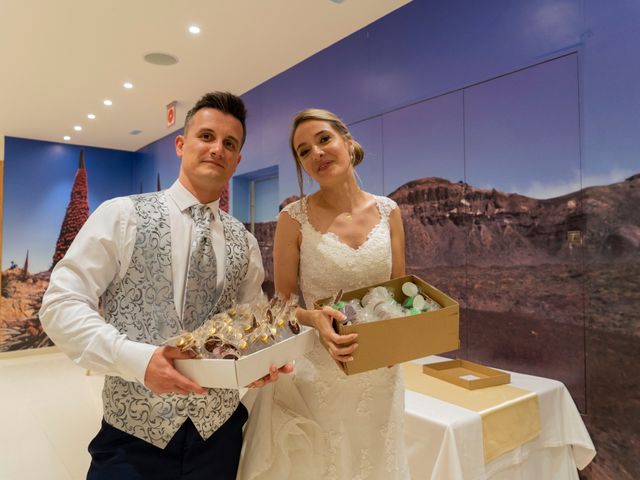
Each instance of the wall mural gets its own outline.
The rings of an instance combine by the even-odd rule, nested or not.
[[[24,265],[19,266],[12,262],[8,269],[2,271],[2,278],[0,304],[0,352],[52,346],[53,344],[44,332],[37,313],[42,305],[42,298],[48,286],[51,272],[55,266],[64,256],[76,235],[89,216],[88,191],[88,182],[83,150],[81,150],[79,162],[71,190],[66,211],[55,246],[50,268],[39,272],[32,272],[29,268],[29,254],[27,249]]]
[[[639,356],[640,252],[640,165],[617,157],[608,162],[586,163],[581,141],[578,56],[571,54],[350,124],[354,137],[362,143],[368,155],[358,169],[365,189],[394,198],[401,210],[406,234],[407,271],[422,277],[461,302],[461,349],[447,354],[514,371],[557,379],[566,385],[583,416],[598,451],[595,461],[581,474],[582,478],[601,480],[612,478],[636,479],[640,461],[635,453],[640,449],[640,416],[629,412],[638,412],[638,387],[625,372],[632,372]],[[256,230],[266,265],[270,265],[274,223],[266,223]],[[281,174],[294,169],[287,155]],[[296,187],[284,181],[285,197]]]
[[[0,295],[0,352],[24,350],[50,346],[51,342],[43,331],[38,316],[43,294],[48,286],[51,271],[64,255],[91,212],[107,199],[132,193],[131,167],[138,153],[41,141],[5,136],[5,155],[3,184],[2,249],[2,281]]]

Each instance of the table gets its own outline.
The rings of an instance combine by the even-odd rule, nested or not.
[[[546,479],[553,480],[578,479],[577,469],[582,469],[588,465],[596,454],[594,446],[570,394],[562,383],[554,380],[511,372],[511,385],[537,393],[539,397],[540,419],[540,436],[496,458],[488,463],[484,462],[481,419],[478,413],[409,390],[405,390],[405,437],[412,480],[537,480]],[[447,360],[441,357],[433,356],[416,361],[421,364]]]

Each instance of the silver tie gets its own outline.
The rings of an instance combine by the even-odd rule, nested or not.
[[[217,280],[217,268],[215,254],[213,247],[210,226],[214,215],[207,205],[198,204],[189,208],[195,225],[195,234],[191,244],[191,251],[185,288],[185,296],[182,319],[182,325],[185,330],[191,331],[201,326],[215,305]]]

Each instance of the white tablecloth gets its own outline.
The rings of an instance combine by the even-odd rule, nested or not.
[[[511,385],[535,392],[539,395],[541,432],[539,436],[516,449],[502,455],[485,465],[484,461],[481,418],[478,413],[409,390],[405,391],[405,437],[409,458],[412,480],[566,480],[578,480],[577,468],[582,469],[594,458],[596,452],[587,430],[569,393],[562,383],[554,380],[511,372]],[[416,362],[422,364],[445,360],[445,358],[431,356]]]

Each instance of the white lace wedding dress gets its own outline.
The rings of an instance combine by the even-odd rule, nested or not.
[[[241,480],[322,479],[355,480],[365,479],[404,480],[409,478],[403,438],[404,391],[400,367],[383,368],[346,377],[316,338],[315,347],[308,355],[296,361],[294,373],[280,376],[279,380],[261,390],[253,407],[245,432],[245,443],[238,476]],[[305,197],[283,209],[300,224],[302,236],[300,256],[300,286],[306,306],[313,306],[315,300],[331,296],[341,289],[349,290],[390,279],[391,255],[389,216],[396,203],[385,197],[375,197],[381,219],[360,247],[352,248],[344,243],[333,233],[320,233],[308,222]]]

